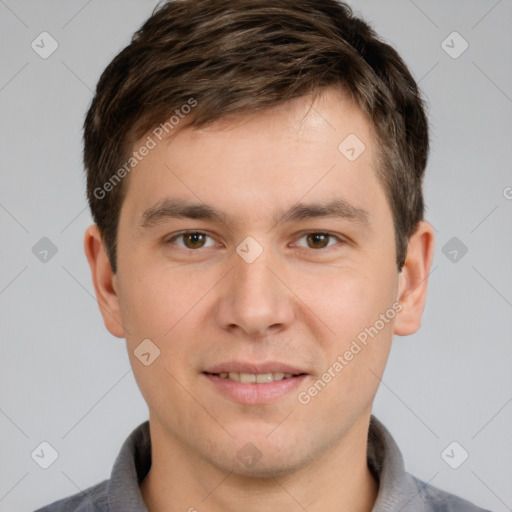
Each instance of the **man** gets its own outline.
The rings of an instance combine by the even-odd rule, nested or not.
[[[428,154],[428,126],[418,89],[402,59],[345,5],[332,0],[177,0],[161,5],[102,74],[84,126],[84,161],[87,172],[89,201],[95,222],[85,233],[85,249],[105,326],[114,336],[125,338],[134,374],[149,409],[149,421],[137,427],[123,445],[110,479],[39,511],[300,511],[476,511],[482,509],[420,481],[405,472],[400,452],[386,428],[370,413],[394,335],[414,334],[420,326],[433,250],[433,228],[423,220],[422,181]]]

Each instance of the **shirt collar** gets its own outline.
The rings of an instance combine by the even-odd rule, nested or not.
[[[377,418],[372,414],[368,436],[367,455],[368,465],[379,485],[378,496],[371,512],[387,512],[394,510],[405,512],[411,511],[422,512],[432,510],[421,500],[415,500],[421,490],[418,486],[416,481],[405,469],[402,455],[397,445],[389,432]]]
[[[146,421],[135,428],[125,441],[115,461],[108,484],[108,494],[109,512],[147,512],[140,489],[140,484],[149,471],[151,464],[151,445],[149,421]]]

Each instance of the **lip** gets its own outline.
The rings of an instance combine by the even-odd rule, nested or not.
[[[249,405],[262,405],[275,402],[296,390],[309,374],[301,368],[284,363],[279,362],[249,363],[232,361],[213,366],[202,372],[204,376],[213,386],[218,393],[240,404]],[[247,373],[254,374],[277,373],[293,374],[291,378],[265,383],[242,383],[226,378],[222,378],[215,374],[223,373],[225,372]]]
[[[218,374],[224,372],[248,373],[253,374],[276,373],[282,372],[297,375],[307,373],[304,369],[288,365],[289,364],[278,362],[256,363],[247,363],[231,361],[229,362],[219,364],[204,370],[205,373]]]
[[[287,379],[265,383],[242,383],[207,373],[202,374],[213,386],[215,390],[224,396],[240,404],[249,405],[260,405],[269,404],[275,402],[296,390],[298,387],[309,375],[305,374],[298,375]],[[262,374],[267,372],[258,372]]]

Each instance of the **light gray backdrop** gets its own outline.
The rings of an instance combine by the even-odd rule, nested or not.
[[[154,8],[157,0],[83,0],[58,1],[0,0],[0,173],[0,315],[1,319],[0,424],[0,512],[29,511],[106,479],[124,438],[147,417],[147,409],[134,380],[123,341],[111,337],[102,324],[82,246],[83,231],[92,222],[86,206],[81,158],[81,124],[100,73]],[[512,510],[512,163],[512,0],[391,0],[355,0],[351,2],[404,57],[428,99],[432,132],[432,147],[425,185],[427,216],[438,235],[423,326],[417,335],[396,339],[375,405],[375,414],[387,425],[403,451],[407,469],[422,479],[497,512]],[[46,470],[39,466],[52,462],[52,451],[41,442],[49,442],[59,456]]]

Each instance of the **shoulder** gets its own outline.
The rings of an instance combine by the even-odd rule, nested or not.
[[[36,510],[35,512],[109,512],[108,497],[107,489],[108,485],[108,479],[77,493],[52,503]]]
[[[414,508],[414,500],[411,502],[412,508],[434,512],[492,512],[488,510],[481,508],[466,500],[460,497],[445,491],[426,483],[411,475],[410,476],[417,489],[417,495],[416,500],[421,500],[420,502],[423,508],[419,507],[417,501]]]

